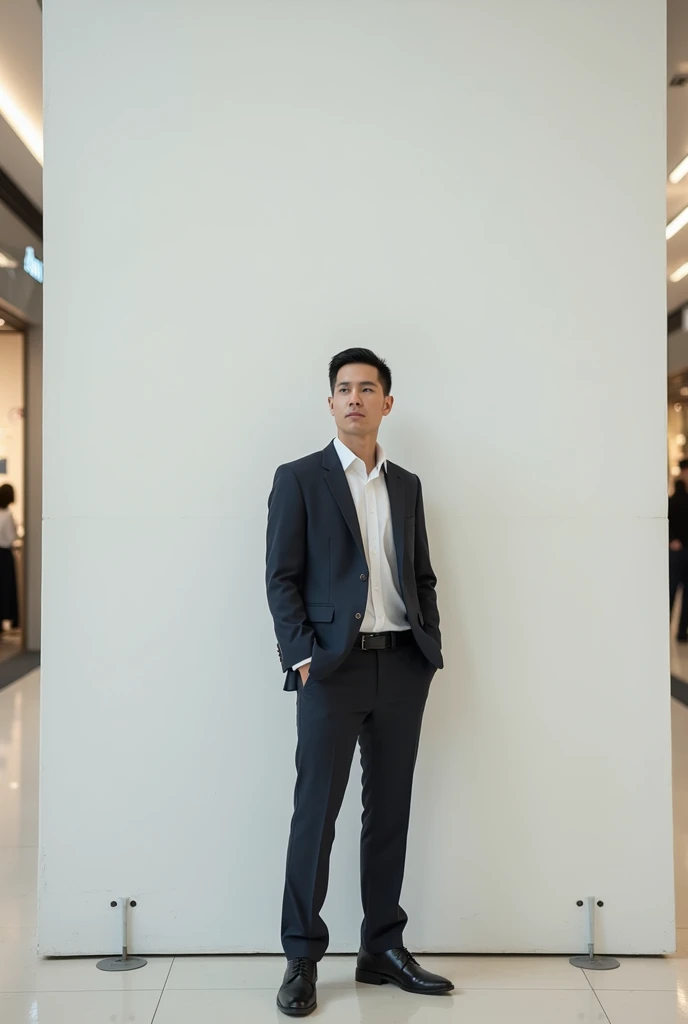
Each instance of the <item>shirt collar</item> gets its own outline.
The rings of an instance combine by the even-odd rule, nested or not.
[[[359,458],[337,437],[334,440],[334,446],[343,468],[345,472],[356,462],[360,463],[367,477],[367,473],[364,462]],[[376,453],[377,460],[375,467],[370,475],[370,478],[377,477],[383,468],[387,472],[387,461],[383,450],[378,443]]]

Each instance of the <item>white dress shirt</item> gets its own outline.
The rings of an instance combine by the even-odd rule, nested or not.
[[[366,609],[360,632],[372,633],[407,630],[409,626],[404,602],[401,593],[392,527],[390,503],[383,469],[386,469],[386,460],[381,447],[377,446],[375,466],[369,476],[364,462],[336,437],[334,445],[346,475],[356,510],[369,572],[369,585]],[[307,659],[292,667],[297,670],[312,659]]]
[[[14,542],[17,538],[17,528],[12,514],[9,508],[0,511],[0,548],[11,548]]]

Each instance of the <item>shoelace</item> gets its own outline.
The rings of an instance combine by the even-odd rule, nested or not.
[[[392,953],[399,958],[403,962],[403,966],[405,966],[410,962],[419,965],[417,960],[410,954],[409,950],[404,947],[397,947],[392,949]]]
[[[309,979],[312,972],[311,961],[307,958],[304,957],[300,958],[295,958],[292,962],[292,973],[294,978],[300,976]]]

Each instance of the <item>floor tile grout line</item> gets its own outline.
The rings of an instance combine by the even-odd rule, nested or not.
[[[562,987],[558,988],[526,987],[504,987],[500,986],[470,987],[458,985],[454,992],[455,995],[470,992],[508,992],[512,993],[529,992],[549,993],[572,992],[585,992],[591,989],[597,997],[597,993],[591,986],[585,987],[570,988]],[[181,988],[165,984],[164,992],[226,992],[271,991],[279,985],[214,986],[190,987]],[[330,983],[321,979],[319,989],[329,991],[340,990],[352,988],[360,991],[354,984],[342,983]],[[625,989],[621,990],[609,990],[627,992],[637,991],[650,992],[665,992],[674,990],[646,990]]]
[[[154,1024],[164,994],[166,990],[167,984],[176,958],[173,956],[157,1003],[152,1019],[151,1017],[151,1024]]]
[[[0,998],[7,995],[31,995],[35,996],[48,995],[90,995],[104,993],[113,994],[130,993],[159,992],[158,986],[152,988],[122,989],[123,988],[113,989],[92,988],[68,989],[61,988],[55,989],[0,989]]]
[[[123,993],[132,994],[147,992],[160,992],[160,995],[167,992],[250,992],[271,991],[274,986],[253,985],[238,987],[172,988],[165,983],[161,992],[157,986],[153,988],[117,989],[106,988],[74,989],[0,989],[0,997],[11,995],[45,995],[49,994],[70,995],[89,995],[105,993],[119,994]],[[606,989],[596,990],[592,988],[557,988],[519,987],[515,988],[503,987],[478,988],[458,986],[453,995],[460,995],[469,992],[548,993],[579,992],[592,991],[599,1000],[599,994],[609,992],[629,994],[641,993],[648,995],[674,993],[676,989]],[[342,984],[329,984],[325,982],[321,987],[327,991],[340,990],[349,987]]]
[[[127,989],[116,988],[74,989],[0,989],[0,997],[5,995],[82,994],[136,992],[160,992],[160,996],[166,992],[226,992],[269,991],[276,987],[272,985],[223,986],[219,987],[175,988],[167,985],[171,968],[161,991],[158,987]],[[512,993],[529,992],[549,993],[593,991],[599,1001],[599,993],[589,983],[587,988],[576,988],[511,987],[493,986],[489,987],[457,986],[455,994],[470,992],[508,992]],[[639,992],[656,994],[660,993],[674,992],[674,989],[630,989],[604,989],[599,992],[620,992],[626,993]],[[341,984],[324,982],[321,987],[325,990],[338,990],[352,988],[358,989],[355,985]]]
[[[596,990],[592,989],[596,1000],[603,1014],[605,1019],[611,1024],[612,1024],[611,1019],[608,1014],[604,1006],[601,1001],[598,993]]]
[[[608,1024],[612,1024],[611,1020],[607,1013],[605,1008],[600,999],[598,992],[594,987],[590,978],[589,977],[587,972],[583,969],[583,973],[590,988],[594,995],[597,1002],[601,1009]]]

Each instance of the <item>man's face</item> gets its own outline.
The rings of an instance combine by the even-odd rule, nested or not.
[[[385,396],[377,369],[366,364],[350,364],[341,368],[338,373],[333,396],[328,399],[330,410],[335,419],[339,434],[354,437],[364,437],[377,432],[383,417],[391,411],[394,399],[390,396]]]

